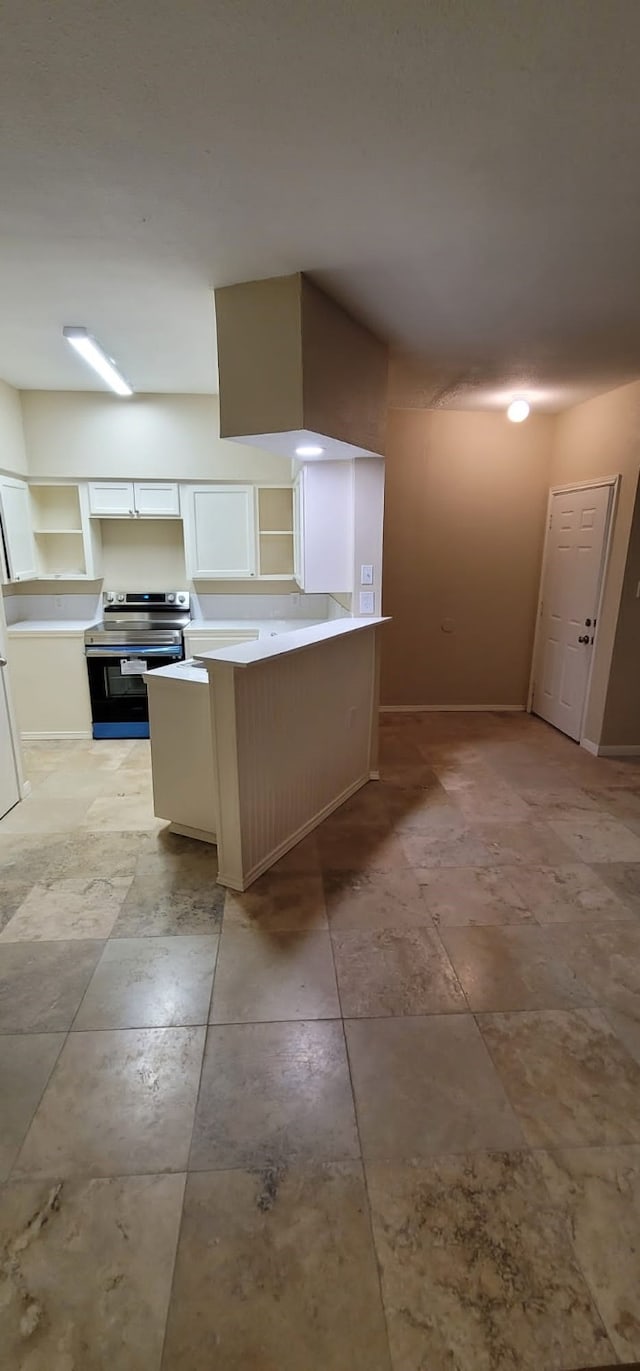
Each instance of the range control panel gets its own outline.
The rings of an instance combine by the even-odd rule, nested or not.
[[[103,595],[103,607],[123,606],[139,609],[162,609],[178,607],[186,612],[189,608],[190,597],[189,592],[183,591],[154,592],[136,592],[106,591]]]

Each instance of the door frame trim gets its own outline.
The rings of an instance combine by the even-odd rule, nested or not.
[[[607,486],[611,488],[603,547],[596,613],[596,638],[590,660],[580,727],[579,745],[584,748],[587,743],[584,733],[584,722],[589,704],[597,639],[597,631],[600,621],[618,503],[621,475],[618,474],[553,486],[549,488],[545,519],[545,530],[537,600],[535,626],[526,709],[527,713],[532,713],[535,671],[540,639],[542,592],[549,548],[549,523],[554,496],[573,491],[577,491]]]

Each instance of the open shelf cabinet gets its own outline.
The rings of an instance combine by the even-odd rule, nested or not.
[[[271,579],[292,579],[294,574],[293,492],[291,487],[261,487],[258,491],[258,532],[259,576]]]

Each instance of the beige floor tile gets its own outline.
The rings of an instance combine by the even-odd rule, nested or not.
[[[573,967],[582,983],[586,986],[597,1003],[633,1015],[640,1023],[640,923],[633,918],[620,922],[609,921],[603,924],[559,925],[550,931],[550,955],[561,958]]]
[[[44,941],[80,939],[102,939],[108,937],[131,883],[131,877],[108,879],[99,877],[87,879],[71,878],[34,886],[0,934],[0,944],[23,941]]]
[[[52,835],[3,833],[0,826],[0,890],[4,890],[6,882],[22,883],[26,886],[31,886],[44,877],[54,854],[69,835]]]
[[[106,945],[73,1024],[74,1031],[88,1029],[184,1026],[207,1023],[219,937],[179,937],[140,939],[114,938]]]
[[[454,792],[457,806],[467,821],[474,822],[485,822],[508,823],[520,821],[527,822],[532,818],[529,807],[513,788],[503,784],[468,786]]]
[[[415,754],[404,757],[382,758],[379,769],[381,781],[387,785],[395,785],[401,787],[421,787],[428,789],[432,783],[433,773],[429,765],[422,760],[416,750]]]
[[[421,1018],[350,1020],[345,1025],[363,1155],[368,1158],[410,1158],[451,1151],[472,1151],[484,1148],[511,1148],[521,1146],[523,1136],[471,1015],[453,1014]]]
[[[319,872],[320,866],[316,832],[313,832],[296,844],[275,863],[271,870],[274,875],[278,875],[282,873],[300,873]]]
[[[59,1183],[29,1181],[12,1184],[0,1192],[0,1245],[5,1255],[2,1312],[2,1365],[26,1371],[98,1371],[159,1371],[184,1186],[183,1175],[132,1177]]]
[[[289,1164],[297,1160],[346,1160],[360,1156],[343,1032],[341,1022],[312,1022],[226,1025],[209,1028],[189,1168],[197,1170]]]
[[[467,1010],[466,1001],[450,962],[436,933],[428,928],[400,929],[388,928],[369,932],[353,931],[333,932],[332,937],[342,1012],[345,1017],[371,1017],[391,1015],[420,1015]]]
[[[493,925],[534,923],[533,915],[503,868],[463,867],[461,868],[435,868],[417,869],[414,874],[420,885],[426,906],[436,926]]]
[[[554,866],[575,861],[575,855],[555,831],[556,827],[540,822],[529,822],[523,823],[476,823],[475,828],[490,854],[491,863],[499,865],[549,865]]]
[[[553,821],[553,828],[561,840],[583,860],[590,863],[610,862],[640,863],[640,836],[634,833],[618,820],[604,815],[591,818]]]
[[[110,1175],[186,1169],[205,1033],[201,1027],[74,1033],[68,1037],[15,1165],[14,1175],[57,1177]]]
[[[571,1247],[561,1212],[551,1204],[535,1160],[525,1153],[445,1157],[415,1166],[367,1164],[367,1175],[394,1371],[539,1371],[565,1371],[569,1368],[603,1366],[615,1359],[600,1318]]]
[[[640,1065],[640,1019],[637,1013],[631,1012],[625,1012],[606,1007],[603,1011],[612,1028],[627,1050]]]
[[[391,1371],[361,1168],[357,1163],[289,1170],[269,1168],[261,1172],[232,1171],[189,1175],[163,1364],[164,1371],[211,1371],[213,1358],[218,1371]]]
[[[316,830],[320,865],[323,870],[341,870],[386,871],[404,867],[408,864],[402,843],[388,827],[383,829],[362,826],[332,825],[329,819]]]
[[[154,817],[152,800],[149,794],[142,795],[135,794],[113,794],[99,797],[90,804],[83,818],[82,827],[90,831],[110,831],[145,830],[154,831],[166,826],[166,820]]]
[[[325,871],[324,876],[324,888],[328,919],[332,931],[351,929],[365,931],[378,928],[428,926],[431,921],[424,904],[415,874],[407,869],[384,872]]]
[[[112,879],[118,877],[133,876],[139,859],[150,849],[152,838],[150,833],[143,831],[92,833],[83,830],[73,834],[65,834],[53,841],[48,854],[45,879],[50,880],[65,878],[85,878],[89,875],[95,878]]]
[[[629,912],[599,876],[582,861],[556,867],[542,866],[520,866],[509,870],[509,879],[540,924],[624,919]]]
[[[637,1243],[640,1226],[640,1146],[594,1149],[571,1149],[539,1154],[538,1158],[554,1206],[565,1215],[578,1261],[599,1308],[611,1343],[618,1356],[625,1364],[640,1357],[640,1311],[637,1306],[640,1286],[640,1250]]]
[[[0,1033],[37,1032],[54,1032],[67,1030],[72,1022],[102,950],[102,941],[68,941],[0,943]]]
[[[33,883],[26,883],[0,872],[0,933],[22,904],[32,888]]]
[[[627,1053],[600,1009],[558,1010],[480,1016],[480,1029],[531,1147],[598,1146],[640,1141],[640,1065]]]
[[[594,864],[592,868],[615,894],[635,913],[640,913],[640,863],[617,863]]]
[[[65,1039],[64,1033],[49,1034],[0,1035],[0,1183],[7,1179]],[[2,1319],[0,1314],[0,1340],[1,1336]]]
[[[561,959],[554,944],[550,945],[547,931],[535,925],[522,926],[494,927],[441,928],[441,937],[472,1011],[569,1008],[592,1005],[593,998],[570,964]]]
[[[443,867],[486,866],[493,864],[493,860],[488,849],[477,832],[461,820],[457,825],[449,824],[441,828],[420,832],[408,831],[402,832],[401,841],[408,865],[413,868]]]
[[[589,811],[598,811],[603,807],[592,794],[577,786],[559,786],[526,789],[520,790],[520,796],[532,812],[530,817],[545,822],[556,819],[562,819],[565,814],[574,814],[584,811],[586,816]]]
[[[78,828],[82,825],[91,803],[89,797],[77,798],[65,798],[46,796],[34,793],[12,809],[0,822],[0,836],[7,834],[20,834],[61,833]]]
[[[114,774],[95,766],[94,767],[68,768],[57,767],[41,772],[37,780],[32,783],[39,799],[47,798],[53,805],[58,799],[85,800],[88,806],[92,800],[104,793],[107,778]]]
[[[217,861],[207,852],[195,855],[157,854],[141,857],[136,868],[136,873],[113,929],[113,937],[137,937],[210,934],[216,933],[221,925],[225,896],[224,888],[217,884]]]
[[[228,1023],[339,1018],[340,1012],[330,937],[327,931],[269,933],[253,929],[225,927],[222,935],[210,1016],[211,1023]]]
[[[328,926],[322,880],[319,873],[280,873],[275,875],[269,870],[253,884],[244,894],[227,890],[224,907],[225,925],[257,929],[266,932],[313,930]]]

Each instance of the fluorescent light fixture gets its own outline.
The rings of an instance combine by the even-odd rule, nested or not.
[[[507,409],[507,416],[510,421],[514,423],[520,423],[528,418],[530,411],[530,404],[523,398],[514,398],[509,405]]]
[[[322,446],[311,444],[305,444],[296,447],[295,452],[298,457],[317,457],[323,455],[324,449]]]
[[[129,396],[133,395],[133,390],[121,374],[113,361],[104,351],[84,326],[64,326],[63,335],[79,354],[114,392],[121,396]]]

